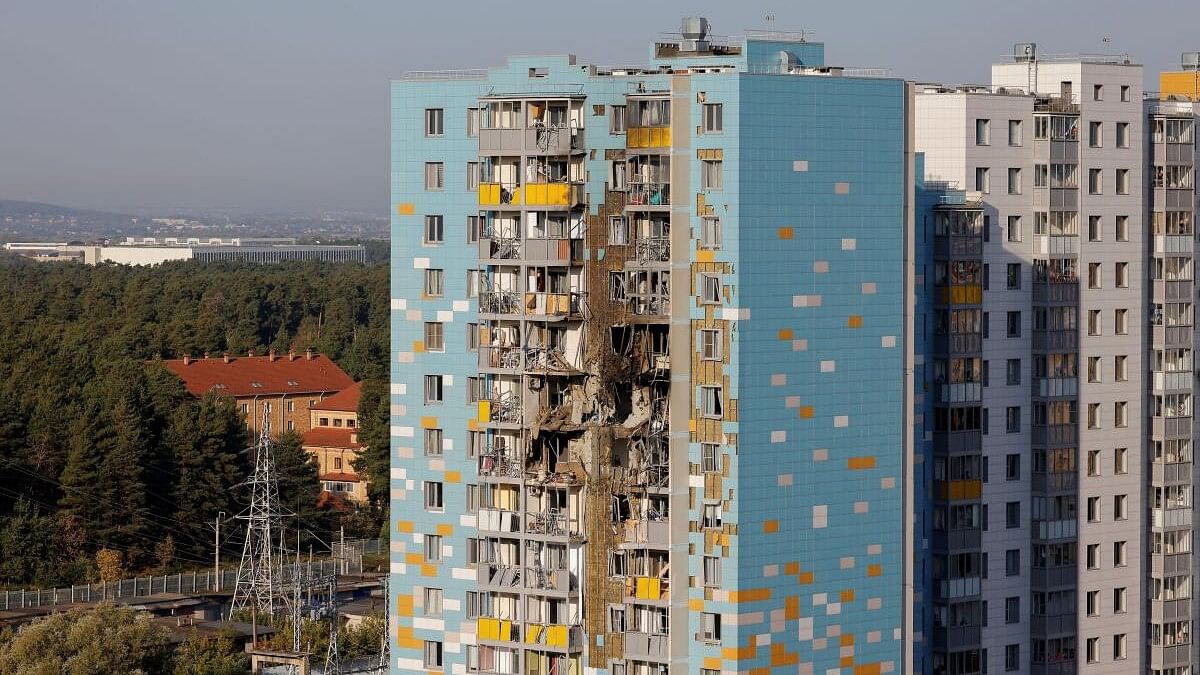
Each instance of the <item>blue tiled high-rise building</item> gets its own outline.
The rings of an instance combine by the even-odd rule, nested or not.
[[[661,672],[900,673],[912,668],[913,607],[913,319],[914,207],[910,88],[900,80],[825,65],[823,46],[792,34],[766,33],[721,43],[708,39],[706,21],[688,19],[680,39],[655,43],[646,68],[606,68],[577,64],[573,57],[514,57],[490,70],[410,73],[392,85],[392,668],[394,672],[648,675]]]

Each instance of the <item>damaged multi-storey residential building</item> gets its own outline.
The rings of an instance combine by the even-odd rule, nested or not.
[[[514,57],[492,70],[408,73],[392,87],[392,545],[393,667],[396,672],[647,675],[670,672],[903,672],[910,658],[911,534],[911,329],[912,166],[909,86],[878,72],[826,66],[823,45],[798,34],[771,32],[720,42],[699,18],[684,20],[682,37],[654,43],[648,67],[612,68],[578,64],[573,57]]]

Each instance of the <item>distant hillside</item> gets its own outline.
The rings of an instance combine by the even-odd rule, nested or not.
[[[33,217],[47,218],[56,217],[68,218],[73,217],[80,221],[84,220],[105,223],[115,222],[128,223],[133,216],[110,212],[86,209],[79,209],[46,203],[0,199],[0,218],[10,216],[23,219]]]

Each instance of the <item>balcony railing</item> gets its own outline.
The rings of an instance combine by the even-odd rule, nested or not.
[[[670,183],[630,183],[626,202],[627,206],[667,206],[671,205],[670,196]]]
[[[521,368],[522,362],[522,349],[518,347],[488,346],[480,346],[479,351],[479,366],[487,368],[510,370],[517,370]]]
[[[570,652],[577,652],[582,650],[583,644],[583,631],[581,626],[574,626],[559,624],[528,623],[525,627],[525,646],[539,646],[552,649]]]
[[[504,478],[520,478],[524,473],[524,463],[521,459],[507,453],[485,452],[478,459],[478,471],[481,476]]]
[[[578,519],[571,518],[569,514],[558,509],[548,509],[540,512],[526,512],[525,517],[525,531],[530,534],[538,534],[553,537],[563,537],[572,538],[582,536]]]
[[[479,295],[479,313],[507,314],[521,314],[521,308],[520,295],[514,291],[482,291]]]
[[[520,623],[505,619],[490,617],[478,617],[477,622],[477,638],[483,641],[506,642],[520,643],[521,627]]]
[[[1189,506],[1180,508],[1168,509],[1151,509],[1151,523],[1152,527],[1171,527],[1190,526],[1192,523],[1192,510]]]
[[[648,237],[639,239],[635,243],[635,255],[637,260],[642,263],[651,262],[666,262],[670,260],[670,241],[668,237]]]
[[[632,314],[642,316],[658,316],[665,317],[670,315],[670,300],[668,296],[633,296],[628,299],[628,305]]]

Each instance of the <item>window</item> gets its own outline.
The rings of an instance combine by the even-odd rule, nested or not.
[[[426,640],[424,643],[423,658],[424,666],[425,670],[443,669],[443,643],[439,641],[434,641]]]
[[[1089,450],[1087,454],[1087,476],[1100,476],[1100,450]]]
[[[1021,311],[1007,311],[1007,336],[1011,338],[1021,337]]]
[[[479,216],[467,216],[466,235],[467,233],[467,243],[477,243],[482,233],[482,227],[483,219]]]
[[[1087,497],[1086,504],[1086,509],[1087,521],[1093,523],[1100,522],[1101,516],[1100,497],[1096,496]]]
[[[287,420],[286,427],[288,431],[293,431],[295,428],[295,424],[294,420]]]
[[[1020,501],[1011,501],[1006,503],[1006,528],[1009,529],[1020,528]]]
[[[705,473],[716,473],[720,471],[720,464],[719,445],[714,443],[701,443],[701,470]]]
[[[1127,495],[1115,495],[1113,498],[1113,503],[1114,519],[1119,521],[1128,519],[1128,510],[1127,505],[1128,499]]]
[[[1102,123],[1098,121],[1091,121],[1089,124],[1089,147],[1096,148],[1102,147]]]
[[[1124,587],[1113,588],[1113,613],[1122,614],[1128,612],[1127,603],[1127,589]]]
[[[443,402],[443,375],[424,375],[424,402],[427,404],[439,404]]]
[[[720,615],[715,613],[711,613],[703,612],[701,615],[700,640],[705,642],[712,643],[719,643],[721,639],[721,628]]]
[[[702,516],[702,527],[708,529],[713,529],[720,528],[722,524],[721,508],[720,504],[706,504],[703,505]]]
[[[467,168],[466,185],[468,191],[477,191],[479,187],[481,171],[479,162],[467,162]]]
[[[1086,659],[1088,663],[1097,663],[1099,660],[1099,637],[1091,637],[1086,639]],[[1089,598],[1091,593],[1089,591]]]
[[[1019,480],[1021,471],[1020,468],[1020,454],[1016,453],[1011,453],[1006,455],[1005,477],[1008,481]]]
[[[426,562],[442,562],[442,537],[439,535],[423,534],[424,551],[423,555]]]
[[[989,168],[985,167],[977,167],[975,173],[975,190],[984,193],[990,193],[990,177]]]
[[[434,588],[423,588],[423,616],[437,618],[442,616],[443,590]]]
[[[425,162],[425,190],[440,190],[444,189],[444,164],[441,162]]]
[[[476,323],[469,323],[466,325],[467,333],[467,339],[466,341],[468,350],[475,351],[479,348],[479,325]]]
[[[1129,174],[1129,169],[1123,168],[1118,168],[1116,171],[1116,193],[1120,195],[1127,195],[1130,193]]]
[[[701,302],[705,304],[719,304],[721,301],[721,284],[720,279],[717,275],[700,274],[701,290]]]
[[[1097,168],[1091,168],[1089,171],[1089,181],[1088,186],[1089,190],[1089,194],[1098,195],[1103,194],[1102,183],[1102,170]]]
[[[1130,102],[1130,85],[1120,85],[1120,100],[1123,102]]]
[[[441,297],[444,293],[444,270],[440,269],[426,269],[424,274],[425,278],[425,295],[428,297]]]
[[[705,418],[719,419],[723,416],[722,393],[720,387],[710,386],[703,386],[700,388],[701,394],[701,413]]]
[[[626,277],[624,272],[616,271],[612,271],[609,276],[610,284],[610,300],[616,302],[625,302],[628,298],[626,288]]]
[[[466,484],[466,512],[472,514],[476,513],[480,507],[480,487],[476,484]]]
[[[1101,216],[1095,215],[1090,215],[1088,221],[1088,240],[1094,242],[1103,241],[1103,229]]]
[[[621,216],[614,216],[609,218],[609,234],[608,241],[609,245],[628,245],[628,224],[626,219]]]
[[[722,190],[723,184],[722,167],[723,163],[721,160],[701,160],[701,190]]]
[[[1088,264],[1088,287],[1092,289],[1098,289],[1102,288],[1102,268],[1101,263],[1094,262]]]
[[[626,129],[626,105],[614,105],[610,107],[610,114],[609,119],[610,133],[615,134],[625,133]]]
[[[1123,308],[1114,310],[1114,330],[1115,334],[1122,335],[1128,334],[1128,310]]]
[[[627,631],[627,613],[624,605],[617,605],[616,604],[608,606],[608,628],[609,632],[619,633]]]
[[[1098,383],[1102,382],[1102,364],[1101,357],[1088,357],[1087,364],[1087,381],[1090,383]]]
[[[1019,576],[1020,572],[1020,549],[1008,549],[1005,553],[1005,575],[1009,577]]]
[[[1049,164],[1034,164],[1034,188],[1044,188],[1049,187]]]
[[[479,294],[480,281],[481,275],[480,270],[474,269],[470,269],[466,271],[466,292],[468,298],[477,298]]]
[[[1022,225],[1020,216],[1008,216],[1008,220],[1007,237],[1009,242],[1018,242],[1022,241]]]
[[[443,487],[443,483],[435,481],[425,481],[423,488],[425,503],[425,510],[438,511],[444,510]]]
[[[1115,277],[1114,282],[1116,287],[1121,288],[1129,288],[1128,262],[1117,262],[1114,266]]]
[[[1128,426],[1128,403],[1124,401],[1119,401],[1114,403],[1114,427],[1123,428]]]
[[[1114,380],[1119,382],[1122,381],[1127,381],[1127,355],[1118,355],[1114,357]]]
[[[441,456],[443,453],[443,429],[424,429],[424,452],[426,456]]]
[[[1020,146],[1023,144],[1022,133],[1022,120],[1009,120],[1008,125],[1008,144],[1011,146]]]
[[[425,135],[431,137],[442,136],[444,132],[444,113],[443,109],[437,108],[425,109]]]
[[[702,564],[702,582],[705,587],[716,587],[720,585],[721,579],[721,569],[720,558],[712,556],[704,556]]]
[[[1006,433],[1019,433],[1021,425],[1021,411],[1019,406],[1009,406],[1006,410]]]
[[[1085,549],[1085,560],[1087,569],[1094,570],[1099,569],[1100,563],[1099,544],[1088,544]]]
[[[1012,386],[1021,384],[1021,363],[1020,359],[1007,359],[1006,364],[1006,385]]]
[[[703,129],[704,133],[717,133],[723,131],[723,104],[719,103],[707,103],[703,105]]]
[[[1121,242],[1129,242],[1128,215],[1118,215],[1115,219],[1115,240]]]
[[[990,337],[990,313],[985,311],[982,315],[983,318],[982,323],[982,337],[986,339]]]
[[[1097,84],[1093,86],[1093,101],[1103,101],[1103,85]]]
[[[1021,170],[1018,168],[1008,168],[1008,194],[1013,195],[1018,195],[1022,193],[1021,180]]]
[[[1115,143],[1118,148],[1129,148],[1129,122],[1116,122],[1116,128]]]
[[[1088,310],[1088,335],[1095,336],[1101,335],[1101,314],[1100,310]]]
[[[481,109],[472,107],[467,109],[466,114],[466,131],[468,137],[478,137],[479,131],[481,124]]]
[[[610,161],[610,189],[614,191],[623,191],[628,189],[628,168],[626,162],[622,160]]]
[[[702,329],[700,332],[700,350],[702,360],[711,361],[718,361],[722,359],[722,337],[720,329]]]
[[[1126,640],[1126,634],[1114,634],[1113,639],[1112,652],[1114,660],[1123,660],[1127,659]],[[1129,87],[1123,87],[1123,90],[1127,89]]]
[[[1006,644],[1004,654],[1004,667],[1006,672],[1017,671],[1020,667],[1020,644]]]
[[[1097,429],[1101,428],[1101,424],[1100,403],[1093,403],[1088,404],[1087,413],[1087,424],[1089,429]]]
[[[1005,598],[1005,624],[1015,624],[1020,622],[1020,600],[1019,596],[1013,596]]]
[[[1127,448],[1116,448],[1114,451],[1114,475],[1123,475],[1128,473],[1128,453]]]
[[[990,265],[985,263],[982,269],[982,285],[984,291],[989,290],[990,284]]]
[[[426,351],[435,352],[441,352],[445,351],[444,336],[444,325],[439,322],[426,322],[424,325],[424,347]]]
[[[980,146],[985,146],[990,144],[990,119],[976,119],[976,144]]]
[[[700,248],[711,249],[716,249],[720,248],[722,239],[721,232],[721,224],[719,218],[713,217],[701,217],[700,242]]]
[[[1016,290],[1021,288],[1021,272],[1019,263],[1008,263],[1006,267],[1006,286],[1008,290]]]

